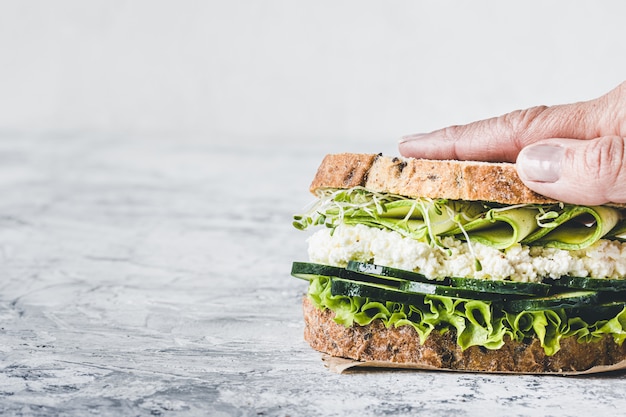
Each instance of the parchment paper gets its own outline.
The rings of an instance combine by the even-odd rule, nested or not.
[[[445,369],[425,365],[411,364],[405,364],[375,361],[366,361],[366,362],[331,356],[323,353],[322,360],[327,368],[333,372],[340,374],[347,373],[354,371],[380,370],[385,369],[391,370],[396,369],[404,369],[437,371],[470,372],[475,372],[463,370]],[[586,375],[626,370],[626,360],[613,365],[598,366],[582,371],[569,371],[540,373],[526,372],[490,372],[488,373],[509,374],[544,375],[570,376],[579,375]]]

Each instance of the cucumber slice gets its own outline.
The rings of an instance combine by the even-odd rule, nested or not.
[[[433,280],[429,279],[423,275],[412,271],[379,265],[354,261],[349,261],[346,270],[374,276],[398,279],[417,282],[433,283]],[[437,281],[438,283],[447,284],[447,281]]]
[[[295,277],[309,281],[317,277],[321,276],[333,278],[339,278],[363,284],[372,284],[394,289],[408,294],[429,295],[441,295],[456,298],[483,300],[496,300],[501,298],[498,294],[481,292],[469,289],[457,288],[442,285],[436,284],[431,281],[427,282],[419,282],[406,280],[394,277],[389,277],[382,275],[374,275],[361,273],[339,267],[313,263],[301,262],[293,262],[291,274]],[[372,264],[361,264],[367,266]]]
[[[502,294],[483,292],[470,289],[457,288],[453,287],[429,283],[406,281],[397,288],[409,293],[415,293],[429,295],[437,295],[457,298],[489,301],[492,300],[502,300]]]
[[[554,294],[549,296],[539,297],[522,298],[506,301],[504,306],[507,311],[518,313],[525,311],[551,310],[563,308],[569,309],[574,308],[579,308],[599,305],[601,301],[600,293],[593,291],[577,291]]]
[[[466,289],[476,291],[512,295],[546,296],[551,289],[551,285],[543,283],[520,282],[500,280],[489,280],[470,278],[451,277],[450,280],[451,287]]]
[[[319,276],[331,277],[334,276],[341,276],[342,268],[326,265],[313,263],[303,262],[293,262],[292,264],[291,275],[297,278],[309,281]]]
[[[293,262],[292,265],[291,275],[297,278],[309,281],[319,276],[330,277],[335,277],[364,282],[387,285],[397,287],[402,283],[398,280],[384,279],[374,276],[361,274],[339,267],[321,264],[305,262]]]
[[[502,295],[491,293],[487,293],[457,288],[429,283],[425,283],[409,281],[399,281],[400,285],[396,287],[361,281],[357,280],[348,280],[353,284],[353,288],[361,287],[361,291],[371,291],[370,286],[379,289],[391,290],[396,291],[392,294],[386,294],[393,297],[392,299],[386,299],[383,301],[398,301],[398,293],[411,297],[416,295],[422,297],[426,295],[432,295],[445,296],[455,298],[489,301],[502,299]]]
[[[435,281],[427,278],[421,274],[411,271],[373,264],[354,261],[350,261],[347,266],[348,270],[363,274],[405,281],[398,286],[399,289],[427,294],[444,295],[456,298],[462,298],[484,300],[494,300],[503,298],[493,294],[513,296],[520,295],[547,295],[551,285],[540,283],[526,283],[507,281],[493,281],[465,278],[447,278]],[[433,285],[439,288],[428,287]]]
[[[377,301],[384,302],[388,301],[416,305],[422,305],[425,296],[421,294],[409,293],[384,285],[353,281],[340,278],[331,278],[331,295],[339,295],[352,297],[356,296],[369,298]]]
[[[626,291],[626,280],[607,279],[603,279],[583,277],[578,277],[565,276],[555,279],[545,280],[555,286],[586,290],[619,292]]]

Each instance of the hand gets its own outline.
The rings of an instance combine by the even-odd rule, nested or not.
[[[425,134],[416,134],[403,137],[399,145],[400,152],[403,156],[420,158],[515,162],[519,176],[528,187],[541,194],[564,202],[583,205],[599,205],[607,203],[626,203],[626,81],[612,91],[596,99],[584,102],[547,107],[540,106],[461,126],[453,126]]]

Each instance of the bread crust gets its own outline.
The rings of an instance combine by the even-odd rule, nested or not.
[[[606,336],[598,342],[588,343],[578,343],[574,337],[565,338],[560,341],[561,349],[555,354],[551,356],[546,355],[537,338],[527,343],[506,339],[503,347],[497,350],[491,350],[476,346],[462,350],[456,342],[456,336],[454,330],[444,333],[432,332],[424,343],[420,344],[417,332],[410,326],[401,326],[397,328],[386,328],[380,319],[374,320],[371,324],[364,326],[354,325],[349,328],[334,322],[334,313],[330,310],[320,310],[305,296],[303,302],[303,308],[305,323],[304,338],[314,349],[332,356],[364,361],[388,362],[392,365],[410,365],[443,369],[479,372],[536,373],[561,373],[577,371],[585,371],[593,367],[612,365],[626,360],[626,343],[619,346],[610,337]]]
[[[471,161],[435,160],[389,157],[380,155],[343,153],[344,154],[329,154],[324,158],[310,187],[312,194],[320,189],[335,188],[350,188],[356,186],[362,186],[372,191],[393,193],[409,197],[443,198],[454,200],[487,201],[510,205],[517,204],[545,204],[558,202],[534,192],[524,185],[517,174],[514,164]]]

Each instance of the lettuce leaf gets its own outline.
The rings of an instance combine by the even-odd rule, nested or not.
[[[458,344],[463,350],[473,346],[481,346],[488,349],[499,349],[505,342],[505,337],[520,341],[531,338],[538,338],[547,356],[553,355],[560,350],[560,341],[567,337],[576,337],[579,342],[584,343],[596,342],[606,335],[611,336],[620,347],[626,338],[626,307],[613,317],[589,323],[577,316],[568,316],[567,310],[563,309],[538,311],[527,311],[515,314],[502,311],[489,302],[484,301],[460,299],[434,295],[426,296],[422,305],[407,305],[395,302],[383,302],[361,297],[352,297],[330,294],[330,279],[322,276],[311,280],[308,291],[308,296],[317,308],[332,310],[335,314],[335,322],[348,327],[355,325],[366,325],[377,319],[382,321],[387,328],[409,325],[415,329],[423,345],[433,330],[444,332],[455,330]]]
[[[601,325],[595,330],[591,332],[592,336],[596,338],[599,338],[606,334],[611,335],[614,339],[615,343],[621,346],[626,338],[626,306],[621,312],[611,319],[604,322],[600,322]]]

